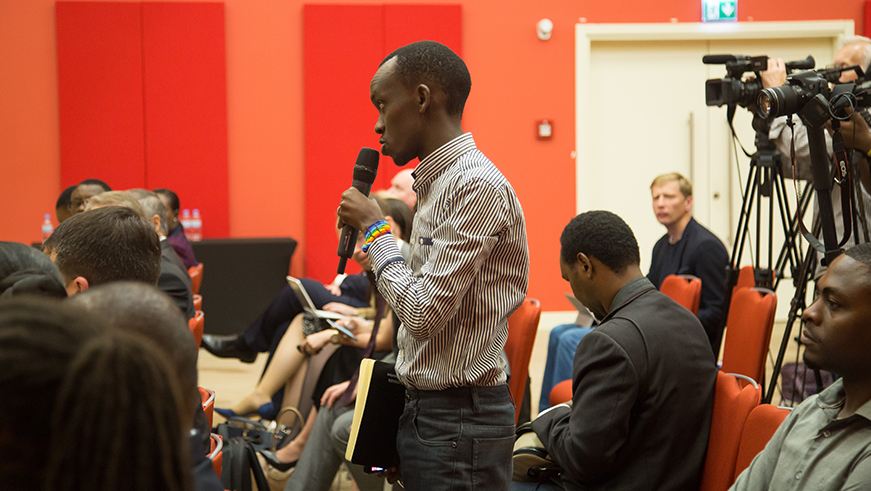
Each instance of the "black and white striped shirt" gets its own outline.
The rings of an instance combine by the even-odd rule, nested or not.
[[[496,385],[505,382],[506,377],[499,359],[507,337],[507,319],[522,302],[527,293],[529,261],[524,215],[514,190],[502,174],[476,147],[471,134],[467,133],[442,146],[422,161],[414,171],[414,188],[418,198],[418,210],[414,219],[410,265],[403,260],[392,236],[379,237],[369,249],[369,257],[376,275],[378,288],[403,322],[398,334],[399,355],[396,366],[397,374],[407,387],[423,390],[439,390],[451,387]]]

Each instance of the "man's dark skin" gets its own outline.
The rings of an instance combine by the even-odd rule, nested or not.
[[[93,196],[105,192],[102,186],[95,184],[80,184],[72,193],[70,199],[70,211],[71,215],[75,215],[84,211],[87,200]]]
[[[834,372],[842,376],[846,398],[844,405],[838,415],[840,419],[853,415],[855,411],[871,399],[871,327],[871,304],[868,300],[871,296],[871,270],[863,263],[843,254],[834,260],[820,280],[818,287],[820,293],[811,306],[804,310],[802,317],[806,323],[801,335],[801,342],[805,347],[804,359],[808,366]]]
[[[374,129],[376,134],[380,135],[381,151],[383,155],[391,157],[396,165],[403,166],[415,158],[423,160],[439,147],[463,134],[460,114],[448,114],[446,107],[446,95],[438,86],[425,80],[414,86],[407,86],[401,76],[394,74],[397,62],[395,56],[383,64],[374,75],[370,85],[370,99],[380,113]],[[384,218],[374,199],[369,199],[353,187],[344,192],[338,211],[338,227],[349,224],[364,233],[375,222]]]

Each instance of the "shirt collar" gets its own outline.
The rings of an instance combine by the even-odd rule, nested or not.
[[[835,419],[843,406],[846,398],[846,392],[843,385],[843,379],[838,379],[830,386],[821,392],[816,402],[819,407],[831,417],[831,419]],[[854,414],[863,417],[867,420],[871,420],[871,401],[867,401]]]
[[[475,143],[471,133],[466,133],[446,143],[437,149],[424,159],[415,169],[412,173],[413,181],[413,188],[418,194],[430,184],[446,170],[461,156],[467,152],[476,149]]]
[[[640,276],[632,280],[621,288],[615,296],[611,303],[611,307],[609,313],[602,321],[603,322],[610,317],[615,312],[626,303],[641,293],[655,288],[646,276]]]

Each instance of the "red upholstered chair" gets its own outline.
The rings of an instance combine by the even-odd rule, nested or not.
[[[212,433],[210,436],[211,443],[208,457],[212,462],[213,467],[219,479],[221,477],[222,467],[222,454],[223,440],[219,435]]]
[[[737,456],[734,479],[749,466],[755,456],[763,450],[776,431],[790,413],[790,409],[777,407],[769,404],[763,404],[753,408],[746,421],[742,433]]]
[[[193,306],[194,304],[194,309],[198,311],[202,311],[202,301],[203,297],[202,296],[197,294],[193,294],[192,296]]]
[[[754,274],[754,270],[753,266],[745,266],[740,269],[735,287],[733,287],[733,296],[737,289],[742,287],[749,288],[753,288],[756,286]]]
[[[519,416],[528,374],[529,364],[540,318],[541,308],[538,300],[527,298],[515,312],[508,318],[508,337],[504,348],[511,370],[511,375],[509,383],[509,390],[516,403],[515,422]]]
[[[563,403],[571,400],[573,396],[572,381],[571,379],[567,379],[554,386],[549,395],[549,401],[551,406]]]
[[[199,291],[202,280],[204,266],[202,262],[196,266],[194,266],[188,269],[189,274],[192,280],[192,285],[191,290],[193,294],[199,294]]]
[[[204,313],[201,311],[196,311],[195,316],[188,321],[190,329],[194,337],[198,349],[200,347],[203,333],[204,331]]]
[[[761,397],[761,390],[755,382],[739,375],[729,374],[719,371],[717,375],[709,440],[700,491],[725,491],[733,484],[738,451],[742,432],[749,413],[759,404]],[[741,379],[745,379],[748,383],[742,387]]]
[[[213,418],[215,399],[215,392],[209,389],[202,387],[198,387],[199,394],[201,395],[202,405],[205,415],[207,418],[210,429],[213,425]]]
[[[772,290],[739,288],[733,294],[728,315],[726,334],[724,343],[722,368],[724,372],[740,374],[761,382],[764,378],[765,359],[769,346],[776,306],[776,296]]]
[[[700,304],[701,292],[701,282],[700,278],[690,275],[669,275],[664,278],[660,288],[660,291],[682,306],[689,310],[694,314],[698,314]]]

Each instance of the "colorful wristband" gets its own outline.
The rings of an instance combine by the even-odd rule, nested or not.
[[[391,233],[389,224],[384,220],[379,220],[370,226],[365,233],[365,242],[362,248],[362,252],[366,253],[371,245],[379,237],[386,234]]]

